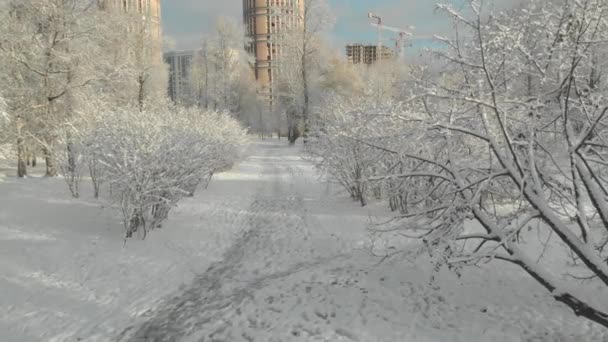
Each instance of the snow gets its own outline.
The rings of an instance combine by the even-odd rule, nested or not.
[[[601,329],[573,315],[567,308],[554,302],[544,290],[520,270],[508,264],[496,263],[465,270],[462,277],[442,271],[433,287],[428,286],[432,271],[427,257],[411,258],[409,254],[383,261],[370,253],[369,218],[387,218],[381,207],[361,208],[333,185],[317,175],[310,164],[301,158],[301,147],[289,148],[284,141],[269,140],[253,143],[245,159],[231,171],[214,176],[209,188],[180,203],[162,229],[151,233],[145,241],[129,240],[124,244],[120,212],[91,198],[71,199],[63,180],[32,177],[21,181],[0,170],[0,342],[67,341],[490,341],[608,341],[608,336]],[[417,245],[392,237],[375,246],[378,251]]]

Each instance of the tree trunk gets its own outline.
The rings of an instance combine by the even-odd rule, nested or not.
[[[19,178],[24,178],[27,174],[27,167],[25,159],[24,146],[23,139],[24,138],[20,137],[17,140],[17,154],[18,158],[17,165],[17,174]]]
[[[92,182],[93,186],[94,198],[97,199],[99,198],[101,184],[101,180],[100,180],[97,168],[97,158],[95,154],[94,153],[90,155],[89,166],[89,172]]]
[[[293,129],[291,124],[289,124],[287,134],[287,139],[290,145],[292,145],[295,141],[293,139]]]
[[[302,62],[303,94],[304,100],[302,114],[304,128],[303,135],[305,144],[308,137],[309,129],[309,105],[310,99],[308,86],[307,71],[306,57],[303,55]]]
[[[302,110],[303,128],[303,140],[305,144],[307,142],[309,131],[309,107],[310,99],[308,77],[308,62],[307,57],[310,52],[308,42],[309,35],[308,24],[309,14],[311,4],[305,4],[303,16],[302,46],[301,67],[302,84],[303,94],[303,106]]]
[[[143,112],[144,107],[145,93],[144,84],[145,86],[145,77],[142,73],[138,78],[138,105],[140,112]]]
[[[22,129],[22,121],[21,117],[17,117],[17,155],[18,159],[17,164],[17,174],[19,178],[24,178],[27,174],[27,167],[26,162],[27,154],[23,136],[21,131]]]
[[[299,134],[296,123],[291,123],[289,124],[288,135],[288,140],[290,145],[295,145],[296,142],[300,135]]]
[[[43,150],[45,160],[46,168],[45,176],[48,177],[56,177],[58,173],[57,170],[54,157],[52,152],[48,147],[44,147]]]
[[[74,174],[76,171],[76,158],[74,148],[74,144],[73,139],[70,133],[68,131],[67,136],[67,141],[68,139],[67,146],[68,164],[68,168],[67,170],[70,175]]]

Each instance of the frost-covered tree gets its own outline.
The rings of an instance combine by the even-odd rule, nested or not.
[[[236,104],[236,99],[233,98],[235,88],[234,87],[241,71],[239,67],[243,55],[241,52],[243,44],[242,41],[242,34],[235,23],[227,18],[220,17],[216,24],[213,40],[213,48],[212,52],[213,56],[212,62],[217,76],[214,83],[214,109],[234,111]]]
[[[210,52],[210,44],[208,38],[204,38],[198,51],[195,52],[192,62],[190,73],[189,83],[191,87],[192,95],[195,104],[198,108],[205,109],[210,109],[211,97],[211,93],[210,89],[213,79]]]
[[[403,61],[397,58],[380,61],[360,71],[363,75],[364,91],[366,95],[374,98],[380,102],[403,99],[408,95],[407,81],[409,80],[408,67]]]
[[[101,69],[103,77],[100,81],[101,85],[99,89],[108,101],[114,102],[117,106],[131,106],[135,105],[142,110],[148,106],[162,105],[166,102],[168,79],[168,73],[166,65],[162,61],[162,43],[151,17],[142,15],[137,12],[123,11],[109,7],[102,10],[107,12],[98,23],[98,31],[102,30],[103,38],[99,43],[102,47],[102,51],[96,60],[97,67]]]
[[[404,110],[401,105],[390,100],[380,102],[372,96],[365,96],[361,94],[354,96],[349,96],[334,94],[327,97],[322,105],[318,107],[313,123],[309,141],[306,148],[317,168],[332,176],[349,194],[353,199],[360,202],[363,207],[369,202],[368,197],[373,194],[374,184],[371,180],[378,173],[394,168],[393,164],[388,166],[390,154],[375,147],[380,145],[390,147],[397,146],[408,139],[401,130]]]
[[[336,56],[331,56],[327,66],[321,74],[320,87],[323,92],[329,92],[347,97],[359,95],[363,95],[365,87],[364,76],[364,71],[362,66],[348,63],[344,63],[343,58]]]
[[[279,110],[285,113],[287,120],[289,141],[293,144],[299,138],[300,134],[307,135],[309,130],[313,91],[317,84],[320,76],[316,71],[319,70],[321,52],[323,48],[321,34],[333,24],[333,19],[329,6],[325,0],[303,0],[303,5],[295,24],[286,30],[284,34],[279,38],[281,42],[281,62],[278,66],[278,72],[276,76]]]
[[[75,0],[29,0],[9,2],[9,10],[4,15],[7,34],[3,38],[0,49],[5,59],[7,74],[10,83],[16,86],[8,95],[16,111],[29,112],[19,116],[26,122],[28,132],[41,146],[44,152],[47,176],[57,175],[57,166],[55,162],[54,147],[60,135],[61,126],[69,119],[76,104],[78,95],[96,79],[95,62],[100,51],[95,41],[99,33],[96,7],[87,2]]]
[[[608,51],[603,45],[606,38],[606,2],[590,0],[578,2],[560,2],[553,4],[534,2],[512,13],[485,19],[480,2],[470,1],[470,17],[447,5],[438,7],[453,18],[464,34],[472,36],[465,41],[441,39],[450,47],[449,51],[439,53],[451,66],[445,82],[428,84],[423,93],[424,112],[429,116],[426,122],[429,138],[442,143],[445,149],[434,151],[434,157],[422,155],[434,163],[426,163],[425,178],[441,184],[438,190],[442,196],[434,200],[435,216],[423,225],[425,239],[430,244],[447,246],[449,261],[466,264],[488,259],[500,259],[520,266],[549,291],[555,299],[571,307],[575,313],[608,326],[606,311],[568,287],[566,283],[536,261],[539,251],[521,242],[520,237],[531,222],[538,222],[560,240],[580,270],[607,286],[608,276],[603,247],[607,238],[606,202],[603,130],[606,112],[605,89],[597,77],[597,64]],[[470,217],[481,224],[482,230],[471,230],[465,223]],[[464,240],[472,247],[461,247]]]
[[[195,54],[190,72],[190,80],[192,87],[192,96],[199,108],[210,109],[220,111],[228,111],[239,117],[243,117],[247,101],[251,100],[250,94],[255,93],[255,82],[251,82],[250,70],[244,49],[243,34],[237,24],[229,18],[220,17],[217,22],[213,33],[204,38],[201,47]]]
[[[251,71],[251,67],[245,61],[241,66],[239,77],[236,81],[235,88],[235,95],[237,106],[236,110],[234,114],[245,126],[249,127],[250,132],[259,134],[264,136],[279,130],[278,121],[273,112],[269,110],[259,97],[257,92],[256,81],[254,75]]]
[[[608,309],[586,294],[595,292],[600,299],[608,288],[607,242],[608,238],[608,185],[606,181],[606,133],[608,109],[606,79],[602,72],[608,53],[607,3],[600,0],[566,1],[530,1],[523,6],[497,15],[487,15],[479,1],[472,0],[460,11],[447,4],[437,8],[454,21],[455,38],[436,37],[446,45],[434,53],[445,63],[440,75],[429,75],[424,69],[412,71],[415,79],[402,88],[403,104],[396,103],[376,111],[373,106],[338,108],[333,113],[349,113],[350,120],[337,121],[348,128],[333,129],[336,119],[322,121],[316,128],[321,136],[329,134],[328,141],[352,141],[371,148],[358,160],[366,160],[375,155],[381,161],[357,179],[368,188],[378,187],[380,196],[401,212],[380,232],[400,230],[403,234],[420,239],[439,266],[459,267],[497,260],[517,265],[546,289],[554,299],[570,307],[576,314],[608,327]],[[549,262],[545,254],[551,238],[554,251]],[[353,171],[352,162],[343,168],[335,167],[335,172]],[[329,157],[322,154],[322,165],[331,165]],[[536,234],[547,236],[549,240],[538,240]],[[321,150],[335,159],[342,156]]]
[[[0,78],[11,116],[19,119],[14,134],[18,159],[18,173],[24,176],[28,145],[33,145],[44,151],[47,176],[54,176],[60,171],[74,176],[75,167],[72,137],[74,124],[82,121],[83,106],[99,100],[110,106],[128,106],[137,104],[142,111],[144,105],[154,101],[162,103],[166,92],[166,71],[161,63],[160,46],[154,46],[155,39],[151,39],[150,23],[139,15],[119,12],[109,15],[93,1],[69,0],[39,0],[11,1],[2,3],[6,10],[0,12],[0,29],[2,36],[0,43]],[[57,157],[66,154],[67,167],[57,164]]]

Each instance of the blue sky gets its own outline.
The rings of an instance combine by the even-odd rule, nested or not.
[[[424,38],[437,34],[448,34],[450,30],[450,23],[444,16],[436,14],[434,10],[435,3],[443,0],[328,0],[336,18],[336,23],[327,38],[336,49],[342,51],[344,44],[351,42],[376,43],[376,30],[370,26],[367,13],[371,11],[383,17],[386,25],[406,28],[410,26],[414,26],[413,34],[419,38],[412,41],[410,51],[432,44],[429,40]],[[174,40],[176,49],[188,49],[196,47],[205,33],[211,32],[217,16],[231,17],[240,22],[242,15],[242,0],[163,0],[163,20],[164,32]],[[514,0],[493,0],[500,4],[509,4]],[[385,33],[385,38],[395,37],[392,33]],[[462,3],[462,0],[451,0],[452,4]]]

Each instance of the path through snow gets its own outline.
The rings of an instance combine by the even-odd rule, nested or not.
[[[301,149],[275,141],[260,141],[253,143],[245,158],[234,170],[217,175],[207,189],[180,203],[162,229],[151,233],[146,241],[131,240],[123,247],[121,221],[116,209],[100,208],[100,203],[87,198],[71,201],[61,180],[38,178],[23,180],[0,175],[0,342],[120,341],[124,342],[217,341],[233,342],[326,341],[394,342],[399,341],[608,341],[608,336],[551,300],[544,290],[518,270],[504,264],[467,270],[461,279],[450,273],[440,273],[435,291],[428,287],[431,268],[427,258],[381,260],[369,253],[369,215],[385,215],[379,208],[362,208],[340,194],[339,188],[320,180],[309,163],[301,159]],[[380,239],[376,246],[406,248],[392,238]]]
[[[442,292],[429,291],[428,284],[430,267],[422,258],[422,263],[402,261],[378,265],[379,258],[371,256],[367,248],[369,240],[366,229],[371,209],[362,209],[347,200],[338,200],[332,187],[318,180],[309,163],[302,160],[297,148],[288,148],[275,142],[257,143],[246,163],[259,164],[257,187],[248,209],[240,221],[240,235],[219,261],[215,262],[186,289],[171,297],[146,320],[125,330],[121,340],[133,342],[154,341],[347,341],[523,341],[531,319],[550,320],[544,324],[549,333],[537,332],[542,338],[555,339],[552,325],[561,326],[569,314],[549,303],[542,310],[527,306],[526,302],[543,292],[532,282],[519,280],[520,288],[510,285],[522,275],[516,270],[500,275],[496,271],[490,284],[478,274],[472,274],[473,284],[468,284],[451,274],[444,274],[438,286],[449,285]],[[584,332],[579,321],[574,324],[578,332]],[[492,309],[493,302],[502,304],[501,309]],[[509,286],[513,296],[508,293],[498,294]],[[591,342],[598,335],[586,334]],[[545,317],[544,309],[553,317]],[[517,279],[508,279],[516,273]],[[477,297],[488,301],[483,303]]]
[[[276,319],[268,320],[267,313],[282,314],[288,301],[294,299],[304,306],[297,292],[310,293],[319,268],[323,268],[332,263],[344,264],[361,241],[363,229],[354,229],[348,242],[330,232],[335,231],[336,218],[327,222],[334,227],[326,227],[323,221],[315,216],[330,206],[329,189],[321,187],[309,165],[297,156],[298,149],[287,149],[275,143],[258,143],[246,163],[259,163],[258,188],[241,223],[241,235],[224,254],[222,259],[214,263],[185,290],[167,301],[153,316],[139,327],[131,327],[125,333],[130,341],[178,341],[187,336],[191,339],[235,341],[254,341],[260,329],[275,336],[258,336],[260,341],[266,338],[284,340],[277,328],[292,337],[304,334],[311,336],[322,334],[318,326],[273,327]],[[309,285],[299,289],[295,286],[287,291],[264,297],[259,296],[265,288],[287,285],[292,277],[310,278]],[[331,313],[326,312],[312,312],[308,320],[327,321]],[[361,226],[365,225],[365,217],[350,214],[350,219]],[[348,223],[343,221],[339,226],[346,228]],[[339,338],[339,329],[333,339]],[[325,216],[333,215],[329,210]],[[350,335],[344,330],[342,335]]]

